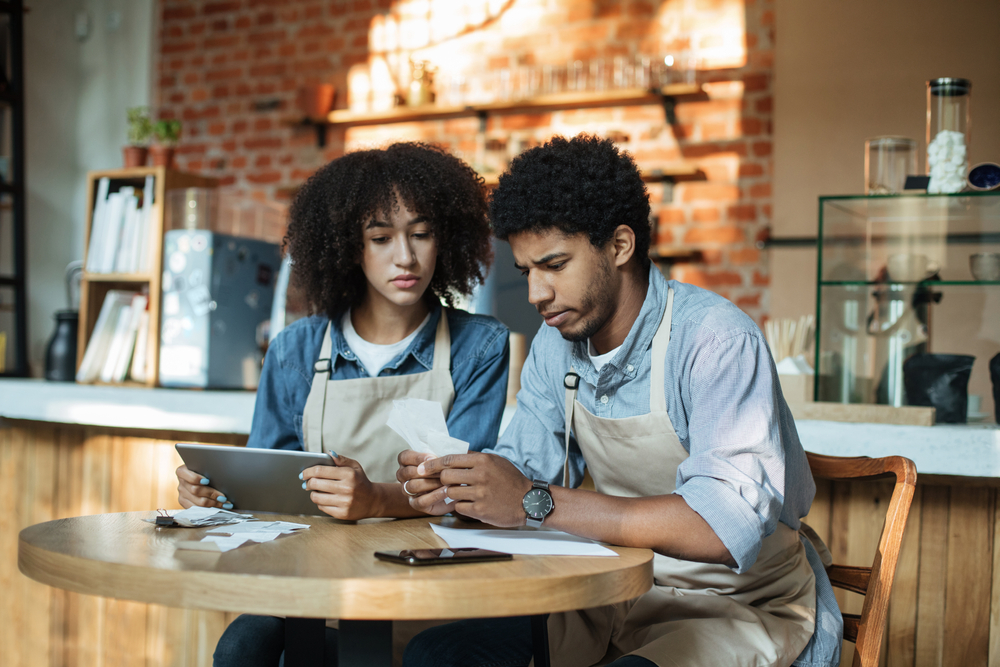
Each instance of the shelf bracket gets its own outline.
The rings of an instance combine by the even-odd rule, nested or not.
[[[677,102],[677,98],[672,95],[661,94],[661,101],[665,114],[667,124],[671,125],[675,125],[677,121],[675,110]]]
[[[488,113],[484,110],[477,110],[476,114],[479,120],[479,132],[485,134],[487,130],[488,120]]]
[[[326,144],[326,123],[309,119],[305,122],[313,127],[316,133],[316,144],[319,149],[325,148]]]

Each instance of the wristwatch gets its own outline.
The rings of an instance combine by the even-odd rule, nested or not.
[[[548,482],[537,480],[533,480],[533,486],[525,495],[522,501],[522,505],[527,517],[527,525],[533,527],[541,527],[544,520],[554,509],[554,502],[551,495]]]

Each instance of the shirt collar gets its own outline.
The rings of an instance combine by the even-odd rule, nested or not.
[[[602,369],[601,373],[614,371],[630,378],[635,377],[645,352],[650,346],[664,314],[669,286],[666,279],[655,265],[651,263],[649,275],[649,287],[638,316],[617,353]],[[572,344],[572,355],[573,365],[582,379],[592,385],[596,386],[599,376],[588,355],[588,341],[577,341]]]
[[[410,355],[428,370],[433,368],[433,349],[438,323],[443,311],[442,306],[436,305],[427,324],[417,335],[405,352],[384,368],[394,370],[399,368]],[[340,317],[338,317],[330,328],[332,356],[332,363],[335,368],[339,358],[352,362],[357,362],[357,357],[347,344],[340,323]]]

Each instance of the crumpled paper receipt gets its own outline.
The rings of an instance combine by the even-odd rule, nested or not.
[[[402,437],[413,450],[439,457],[451,454],[464,454],[468,452],[469,443],[449,436],[442,406],[439,402],[413,398],[393,401],[393,407],[386,424]]]

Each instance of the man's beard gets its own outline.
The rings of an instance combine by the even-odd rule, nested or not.
[[[590,312],[589,316],[580,323],[578,330],[560,333],[564,339],[573,342],[586,341],[599,331],[609,319],[614,310],[614,302],[610,294],[610,289],[612,282],[612,271],[609,260],[602,255],[599,269],[594,279],[589,285],[578,310],[582,312]]]

